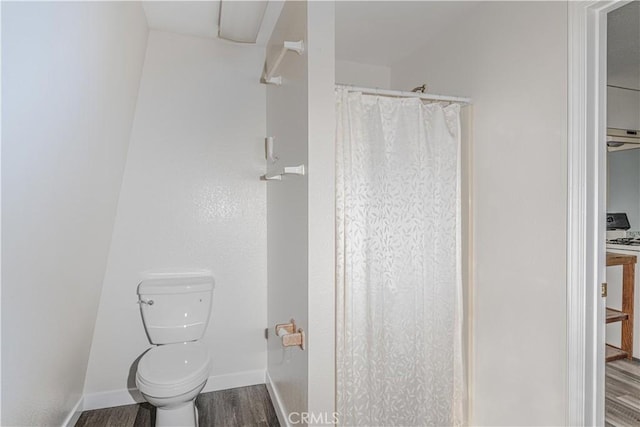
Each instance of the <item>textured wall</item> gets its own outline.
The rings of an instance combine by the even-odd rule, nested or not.
[[[2,425],[60,425],[73,409],[82,394],[97,308],[111,237],[147,39],[146,21],[140,4],[132,2],[76,3],[45,2],[35,3],[2,3]]]
[[[112,392],[126,395],[126,388],[134,386],[130,368],[137,357],[149,346],[138,309],[136,290],[140,273],[147,270],[203,268],[212,270],[216,280],[211,319],[204,341],[209,347],[214,362],[208,387],[231,387],[253,382],[263,382],[266,365],[266,343],[263,335],[266,321],[266,187],[258,178],[264,173],[265,89],[259,82],[265,51],[257,46],[150,31],[139,96],[97,321],[85,391],[95,403],[95,393]]]

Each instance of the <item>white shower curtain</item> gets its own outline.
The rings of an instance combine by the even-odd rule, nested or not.
[[[417,98],[393,98],[369,95],[337,89],[337,371],[337,404],[342,426],[440,426],[464,424],[465,386],[461,345],[462,306],[460,228],[460,130],[459,105],[425,104]]]

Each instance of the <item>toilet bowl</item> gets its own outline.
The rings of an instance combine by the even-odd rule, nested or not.
[[[204,387],[209,376],[211,368],[211,360],[206,346],[196,340],[203,338],[210,316],[214,280],[210,275],[185,274],[177,275],[163,275],[141,281],[138,287],[139,302],[144,325],[150,342],[156,345],[143,354],[138,363],[136,375],[136,386],[148,402],[156,407],[156,427],[180,426],[191,427],[199,425],[195,400]]]
[[[205,385],[209,375],[211,366],[209,354],[205,346],[197,342],[184,343],[164,345],[152,348],[140,359],[136,375],[136,386],[148,402],[156,407],[156,426],[198,426],[195,400]]]

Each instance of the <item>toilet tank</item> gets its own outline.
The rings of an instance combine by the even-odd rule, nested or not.
[[[214,280],[211,275],[182,274],[172,275],[165,274],[142,280],[138,286],[138,291],[141,314],[148,337],[152,344],[163,344],[178,343],[197,340],[202,338],[207,327],[211,311]]]

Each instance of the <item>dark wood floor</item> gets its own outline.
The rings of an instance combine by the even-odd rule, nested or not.
[[[619,427],[635,426],[640,426],[640,361],[623,359],[606,364],[605,413],[605,425]]]
[[[280,427],[276,415],[265,385],[251,386],[200,394],[195,402],[199,413],[199,423],[200,427],[211,426],[222,426],[226,427],[253,426]],[[133,405],[129,405],[83,412],[75,427],[98,427],[102,426],[117,427],[147,427],[155,425],[155,408],[147,403]]]

